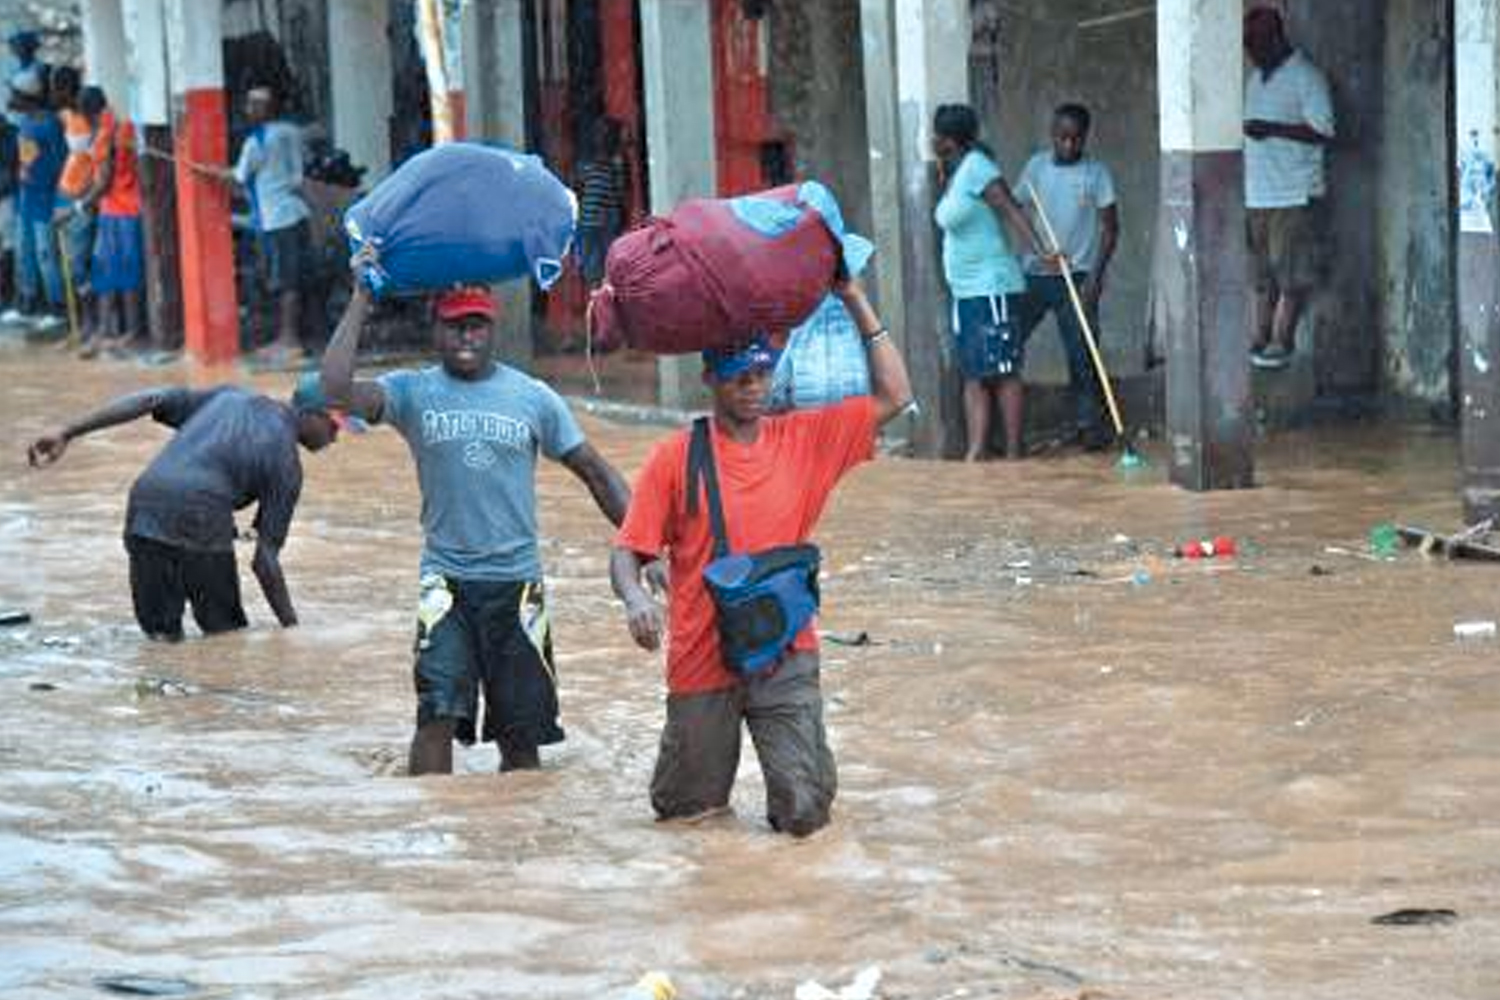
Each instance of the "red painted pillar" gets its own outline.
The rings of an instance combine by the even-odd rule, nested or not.
[[[763,189],[768,185],[762,161],[762,146],[784,139],[770,112],[769,85],[764,68],[768,57],[765,16],[750,18],[739,0],[712,0],[712,44],[715,109],[715,136],[718,164],[718,194],[727,197]]]
[[[467,128],[462,63],[462,14],[456,10],[451,10],[439,0],[417,0],[418,43],[423,59],[429,86],[432,115],[433,144],[461,140],[466,137]]]
[[[173,96],[178,223],[185,347],[195,359],[212,364],[235,359],[239,345],[238,312],[230,215],[230,184],[199,169],[198,165],[223,168],[229,164],[227,100],[223,85],[221,4],[189,0],[167,0],[167,23]]]
[[[638,84],[640,74],[639,45],[635,29],[633,0],[602,0],[600,7],[601,34],[604,68],[604,114],[621,122],[626,136],[625,155],[630,168],[630,189],[627,193],[627,223],[644,215],[646,202],[642,181],[642,160],[644,141]]]

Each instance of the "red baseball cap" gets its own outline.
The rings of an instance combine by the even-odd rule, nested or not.
[[[436,310],[439,320],[449,320],[476,315],[481,315],[490,319],[497,318],[498,306],[493,296],[487,289],[480,287],[460,287],[441,293],[436,302]]]

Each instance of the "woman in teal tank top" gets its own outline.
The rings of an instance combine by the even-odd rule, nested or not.
[[[940,105],[933,120],[933,151],[940,161],[943,189],[934,216],[943,233],[943,267],[952,300],[951,321],[963,384],[968,462],[983,459],[989,436],[991,410],[998,399],[1003,419],[1007,457],[1022,457],[1025,276],[1002,225],[1003,218],[1039,258],[1048,259],[1028,217],[1016,201],[987,148],[978,141],[978,118],[968,105]]]

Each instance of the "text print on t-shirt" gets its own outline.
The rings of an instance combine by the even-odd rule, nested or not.
[[[502,447],[528,455],[534,448],[532,428],[525,422],[493,412],[470,410],[427,410],[422,411],[423,444],[432,445],[454,442],[464,442],[463,459],[466,466],[478,470],[487,469],[497,461],[496,447]]]

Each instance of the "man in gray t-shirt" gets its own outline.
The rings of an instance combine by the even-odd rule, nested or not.
[[[298,446],[317,452],[337,439],[338,425],[315,379],[305,376],[287,404],[228,385],[202,391],[185,388],[146,389],[123,397],[36,440],[27,451],[32,466],[48,466],[60,459],[75,438],[148,416],[177,432],[130,488],[124,533],[135,616],[148,638],[174,642],[183,638],[182,615],[189,604],[204,635],[246,627],[234,550],[235,512],[255,502],[256,546],[251,568],[281,625],[291,627],[298,621],[279,562],[303,483]]]
[[[1078,104],[1063,104],[1053,112],[1052,148],[1036,153],[1026,165],[1015,190],[1022,204],[1034,209],[1038,200],[1056,232],[1061,254],[1066,258],[1092,328],[1098,332],[1098,310],[1105,283],[1106,273],[1118,240],[1119,223],[1114,184],[1107,166],[1085,154],[1091,120],[1088,109]],[[1046,262],[1033,257],[1026,260],[1028,285],[1027,336],[1050,312],[1055,318],[1068,361],[1070,392],[1073,396],[1079,437],[1087,448],[1102,448],[1110,441],[1102,417],[1098,382],[1079,321],[1062,276]]]
[[[372,380],[354,379],[356,347],[372,306],[368,291],[356,280],[354,294],[323,359],[321,374],[328,397],[373,422],[390,424],[405,438],[416,465],[422,497],[423,545],[415,669],[418,711],[410,758],[410,773],[452,773],[452,740],[470,744],[478,737],[499,744],[502,770],[539,767],[539,746],[563,740],[538,551],[535,476],[538,454],[563,464],[586,484],[603,514],[618,527],[630,502],[626,481],[590,445],[562,399],[546,384],[493,360],[496,302],[485,289],[455,289],[436,298],[434,339],[440,365],[393,372]]]

